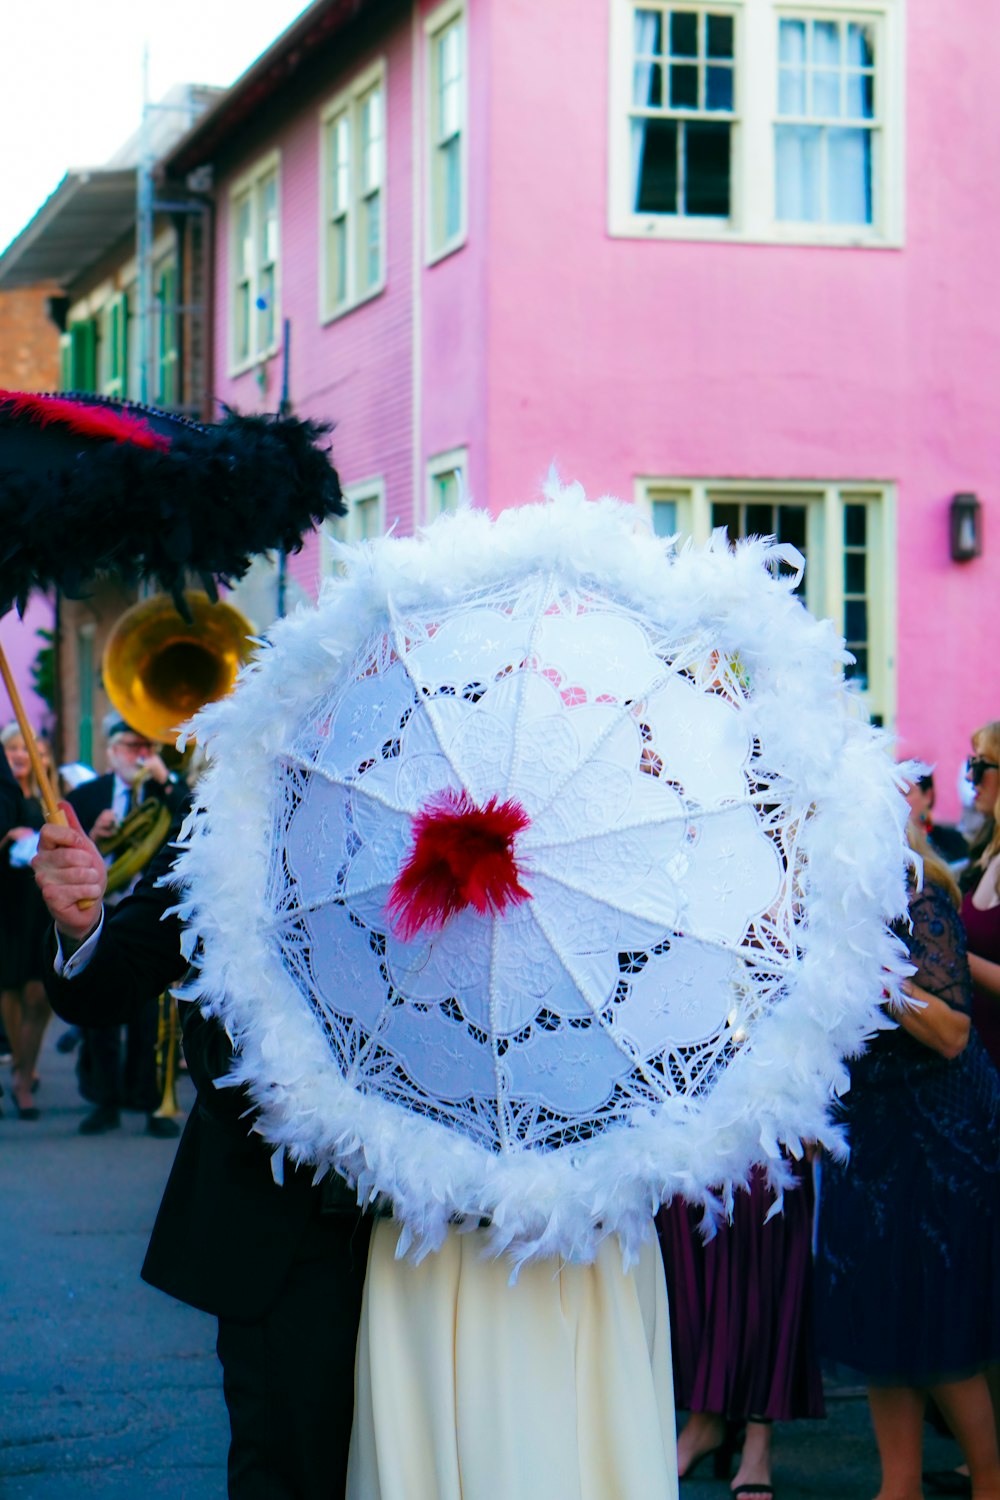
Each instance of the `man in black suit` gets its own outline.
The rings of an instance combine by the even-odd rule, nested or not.
[[[224,1029],[189,1002],[182,1007],[183,1046],[198,1098],[181,1138],[141,1273],[150,1284],[219,1318],[218,1344],[232,1434],[229,1458],[230,1500],[326,1500],[343,1495],[353,1410],[354,1358],[370,1227],[345,1183],[333,1176],[313,1187],[311,1170],[286,1167],[281,1187],[272,1174],[271,1151],[255,1132],[246,1090],[215,1087],[233,1055]],[[161,849],[132,895],[111,912],[101,908],[106,878],[104,860],[70,813],[72,827],[46,826],[35,862],[36,878],[54,921],[46,946],[47,989],[55,1011],[68,1021],[90,1025],[119,1024],[185,973],[177,915],[165,916],[177,893],[154,883],[171,869],[172,849]],[[81,913],[80,901],[95,903]]]
[[[23,823],[22,794],[7,761],[5,751],[0,746],[0,837],[11,828],[19,826]]]
[[[81,1090],[94,1107],[79,1124],[80,1134],[92,1135],[118,1128],[122,1106],[146,1112],[148,1134],[173,1139],[179,1132],[175,1121],[155,1114],[160,1102],[156,1065],[158,1014],[157,996],[151,996],[146,1005],[138,1007],[125,1026],[124,1053],[120,1026],[85,1027],[78,1065]],[[109,772],[74,789],[68,797],[84,831],[96,842],[114,833],[134,807],[152,798],[163,803],[173,818],[180,814],[188,797],[184,780],[168,770],[152,741],[132,727],[114,711],[104,719]]]

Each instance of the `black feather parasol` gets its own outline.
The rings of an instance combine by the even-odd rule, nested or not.
[[[330,428],[324,424],[281,416],[241,415],[229,410],[218,424],[202,425],[170,413],[90,395],[37,396],[0,390],[0,612],[23,607],[32,588],[56,587],[73,598],[85,590],[94,575],[113,572],[130,581],[141,578],[153,581],[180,601],[188,574],[197,574],[213,599],[218,586],[242,577],[255,556],[275,549],[298,550],[304,533],[329,516],[345,514],[338,476],[320,442]]]

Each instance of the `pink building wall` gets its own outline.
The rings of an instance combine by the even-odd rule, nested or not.
[[[941,812],[958,810],[953,785],[972,728],[1000,715],[1000,675],[981,643],[980,621],[992,615],[1000,581],[1000,427],[996,413],[1000,359],[1000,299],[996,297],[994,232],[1000,221],[1000,179],[994,167],[1000,112],[991,83],[1000,69],[1000,27],[977,0],[909,0],[907,29],[905,245],[901,251],[613,240],[607,233],[608,67],[606,21],[583,27],[574,0],[552,0],[530,10],[532,46],[524,47],[524,5],[492,5],[491,66],[506,85],[491,93],[489,503],[495,508],[533,495],[552,457],[590,492],[631,497],[635,475],[888,481],[898,490],[897,728],[901,750],[938,761]],[[983,558],[960,565],[948,559],[948,500],[960,490],[976,491],[985,505],[986,543]],[[552,58],[574,83],[552,102]]]
[[[636,475],[881,482],[897,487],[897,680],[899,749],[937,761],[942,813],[956,812],[953,780],[973,726],[1000,715],[1000,681],[978,646],[976,627],[996,595],[1000,533],[994,483],[1000,464],[1000,435],[994,413],[1000,330],[989,226],[1000,221],[1000,184],[992,152],[999,124],[990,81],[1000,74],[1000,30],[977,0],[909,0],[906,29],[905,238],[902,250],[618,240],[607,229],[609,55],[606,5],[581,8],[575,0],[468,0],[468,240],[460,251],[429,267],[413,230],[423,217],[423,23],[433,0],[419,0],[386,34],[341,48],[336,72],[258,147],[282,149],[282,314],[293,319],[291,394],[297,411],[335,419],[334,453],[345,483],[384,476],[388,519],[405,531],[422,518],[424,462],[436,452],[467,446],[471,496],[494,511],[536,497],[552,459],[590,492],[631,496]],[[318,319],[319,113],[323,103],[379,54],[387,59],[387,285],[383,294],[323,328]],[[253,161],[249,150],[219,179],[216,393],[242,406],[274,405],[280,377],[275,363],[263,397],[252,375],[227,378],[228,186]],[[947,505],[958,490],[975,490],[985,505],[985,557],[961,566],[948,560]],[[304,589],[316,591],[319,546],[312,542],[291,566]]]
[[[45,644],[35,633],[40,629],[52,629],[53,612],[49,601],[44,596],[34,595],[29,600],[23,620],[13,611],[0,618],[0,644],[10,666],[31,725],[36,730],[51,727],[51,716],[47,706],[34,691],[31,669],[39,650]],[[5,690],[0,685],[0,727],[13,720],[14,715]]]

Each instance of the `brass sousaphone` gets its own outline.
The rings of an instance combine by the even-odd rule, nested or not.
[[[253,654],[250,623],[231,605],[221,602],[212,605],[201,591],[185,593],[189,621],[182,618],[169,594],[156,595],[130,608],[118,619],[105,647],[102,663],[104,686],[112,704],[130,726],[160,745],[172,745],[180,725],[206,704],[230,693],[240,668]],[[122,891],[145,868],[167,838],[172,816],[156,797],[139,803],[110,838],[101,841],[102,851],[116,856],[108,872],[108,891]],[[168,989],[160,998],[156,1047],[157,1072],[162,1094],[156,1116],[172,1118],[181,1113],[175,1090],[179,1058],[179,1031],[176,1002]]]
[[[183,619],[169,594],[160,594],[139,602],[118,618],[105,647],[102,661],[103,685],[112,704],[130,726],[160,745],[172,745],[180,726],[203,706],[230,693],[239,670],[253,655],[252,625],[228,602],[210,603],[203,592],[191,590],[184,595],[190,620]],[[134,808],[114,835],[101,843],[102,851],[116,855],[108,873],[108,892],[121,891],[147,865],[167,837],[171,815],[158,799],[149,799]]]

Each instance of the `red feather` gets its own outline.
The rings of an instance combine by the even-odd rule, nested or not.
[[[500,914],[509,906],[530,899],[530,892],[522,886],[513,847],[515,837],[531,824],[526,812],[515,799],[500,803],[495,795],[480,809],[466,792],[445,791],[432,799],[414,819],[412,848],[391,890],[386,908],[399,935],[407,941],[423,930],[437,931],[456,913],[472,905],[478,912]]]
[[[111,407],[98,406],[50,395],[37,395],[0,390],[0,404],[6,406],[8,415],[15,418],[22,417],[41,426],[55,423],[64,429],[84,437],[130,443],[136,447],[166,451],[171,447],[166,435],[157,434],[146,420],[129,412]]]

